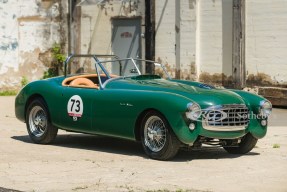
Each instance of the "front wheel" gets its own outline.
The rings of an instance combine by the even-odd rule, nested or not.
[[[47,144],[52,142],[55,138],[57,134],[58,130],[58,128],[53,126],[50,121],[50,119],[48,111],[46,106],[44,100],[40,98],[37,98],[31,102],[27,108],[26,115],[26,122],[27,130],[31,139],[34,143],[43,144]]]
[[[166,160],[170,159],[176,155],[178,151],[180,146],[180,142],[176,137],[169,125],[166,119],[159,113],[154,111],[149,111],[145,116],[141,124],[141,140],[144,150],[149,157],[153,159],[162,160]]]
[[[258,140],[258,139],[254,138],[256,137],[251,136],[253,135],[249,133],[242,137],[241,142],[237,145],[239,146],[231,147],[223,147],[228,153],[235,154],[245,154],[251,151],[255,146]]]

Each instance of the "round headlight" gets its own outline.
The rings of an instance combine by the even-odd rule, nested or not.
[[[187,118],[192,120],[196,120],[200,117],[201,113],[201,109],[199,105],[196,103],[191,103],[193,102],[187,104],[187,108],[188,112],[187,110],[186,115]]]
[[[259,109],[260,115],[264,118],[266,118],[271,114],[272,110],[272,104],[268,101],[264,100],[266,101],[261,101],[260,104],[260,111]]]

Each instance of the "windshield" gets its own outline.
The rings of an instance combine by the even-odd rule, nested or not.
[[[170,78],[164,66],[164,65],[158,63],[154,61],[140,59],[126,58],[124,59],[104,60],[100,60],[99,63],[101,63],[108,72],[109,74],[116,75],[122,77],[130,77],[142,75],[155,75],[166,79]]]
[[[154,61],[148,60],[130,58],[120,59],[114,55],[70,55],[65,62],[65,76],[69,75],[86,74],[104,74],[108,76],[129,77],[143,75],[156,75],[162,78],[167,79],[171,79],[163,65]]]
[[[95,65],[99,59],[111,60],[112,59],[117,59],[118,57],[114,55],[70,55],[66,60],[64,64],[64,72],[65,76],[71,76],[79,74],[95,74],[97,66]]]
[[[64,72],[65,76],[72,76],[84,74],[92,74],[98,77],[99,86],[102,90],[107,83],[114,80],[123,78],[134,77],[142,79],[149,78],[149,79],[154,78],[159,79],[157,78],[171,79],[163,65],[159,63],[153,61],[140,59],[129,58],[121,59],[114,55],[70,55],[67,59],[64,64]]]

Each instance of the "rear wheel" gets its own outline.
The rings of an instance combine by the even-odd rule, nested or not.
[[[44,100],[40,98],[36,98],[31,102],[27,108],[26,115],[26,122],[27,130],[31,139],[34,143],[43,144],[47,144],[52,142],[55,138],[57,134],[58,130],[58,128],[53,126],[50,121],[50,119],[48,111],[46,106]]]
[[[176,137],[165,118],[159,113],[154,111],[149,111],[145,116],[141,124],[141,140],[144,150],[149,157],[153,159],[162,160],[166,160],[170,159],[176,155],[178,151],[180,146],[180,142]]]
[[[242,137],[241,142],[237,145],[239,146],[231,147],[223,147],[228,153],[235,154],[245,154],[251,151],[255,146],[258,140],[258,139],[254,138],[256,137],[251,136],[253,135],[249,133]]]

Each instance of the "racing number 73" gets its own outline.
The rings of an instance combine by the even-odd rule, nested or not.
[[[79,100],[71,99],[72,104],[71,109],[72,112],[73,110],[73,108],[76,101],[76,105],[77,109],[76,107],[75,112],[79,112],[81,108],[80,107],[81,102]]]
[[[75,117],[80,118],[82,116],[83,112],[83,102],[80,96],[79,95],[76,95],[72,96],[69,100],[67,104],[67,108],[68,114],[70,117]]]

